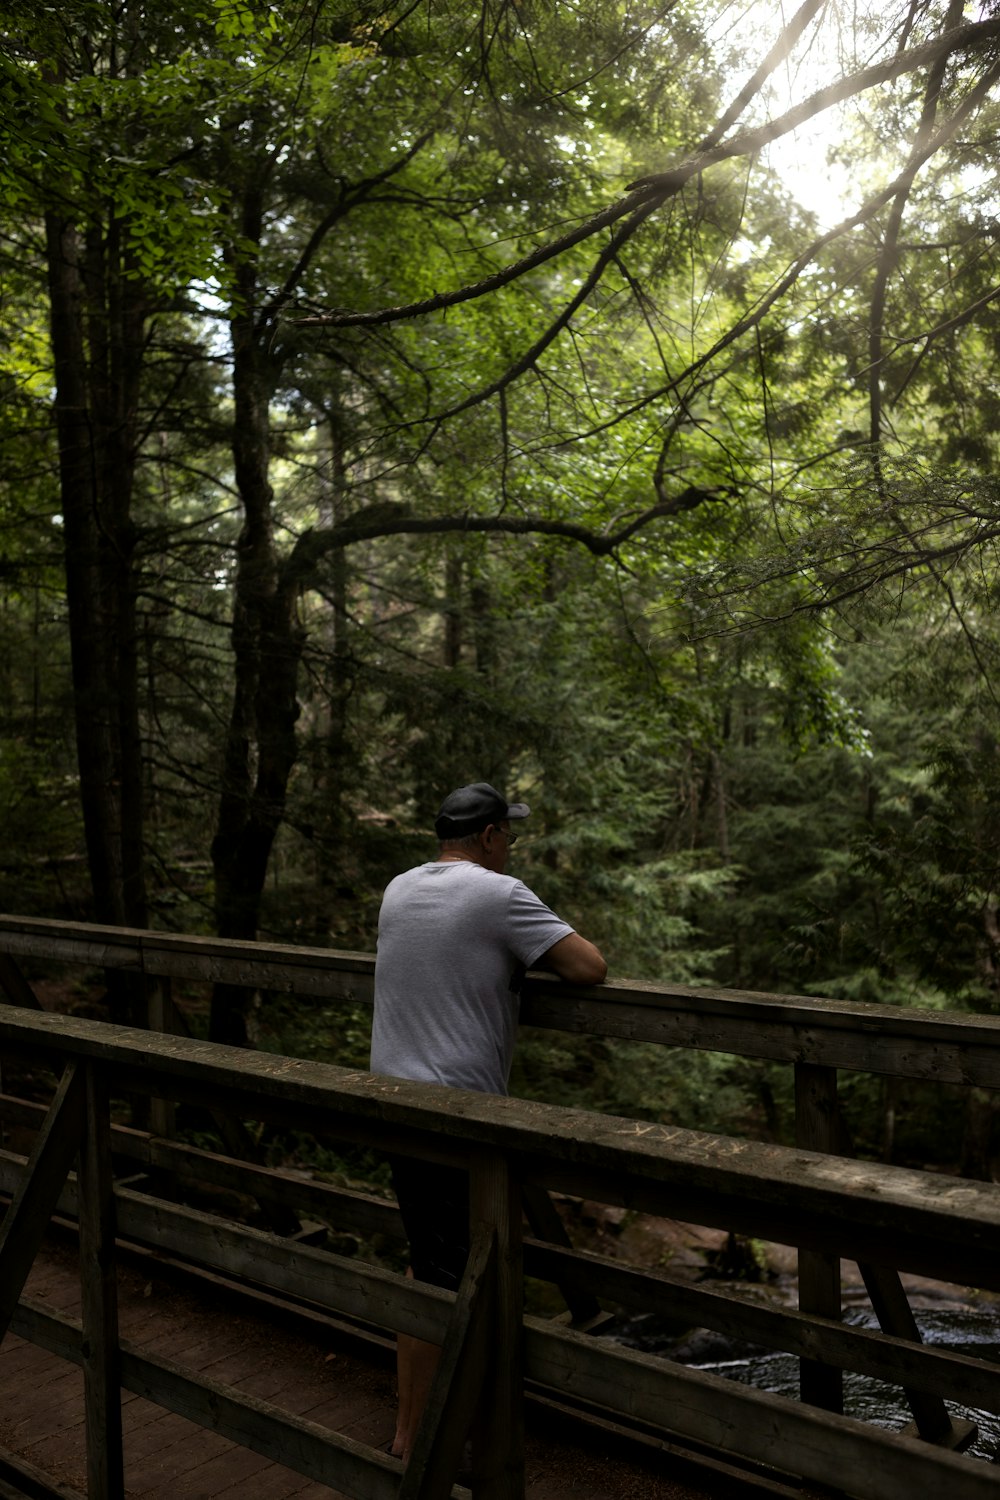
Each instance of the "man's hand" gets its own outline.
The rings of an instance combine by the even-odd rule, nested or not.
[[[552,970],[562,979],[573,983],[595,985],[603,982],[607,974],[607,964],[600,952],[593,944],[576,933],[571,933],[556,943],[540,958],[538,966]]]

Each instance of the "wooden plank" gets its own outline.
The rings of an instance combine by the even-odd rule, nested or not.
[[[228,1457],[237,1458],[241,1452],[219,1434],[197,1426],[192,1430],[191,1424],[178,1417],[161,1417],[159,1422],[143,1429],[130,1445],[129,1462],[133,1487],[136,1478],[140,1479],[143,1491],[148,1498],[166,1496],[173,1500],[178,1490],[210,1460]]]
[[[583,1276],[609,1302],[702,1326],[809,1357],[816,1358],[877,1378],[932,1392],[967,1405],[1000,1411],[1000,1368],[976,1358],[880,1335],[874,1331],[812,1321],[798,1313],[749,1303],[706,1288],[686,1286],[660,1271],[642,1271],[579,1251],[569,1252],[530,1242],[526,1248],[528,1273],[557,1276],[562,1280]],[[320,1298],[327,1287],[331,1304],[338,1302],[333,1280],[320,1271],[308,1289]],[[423,1336],[439,1334],[447,1313],[442,1308],[420,1325]],[[344,1265],[344,1277],[364,1274],[355,1261]],[[35,1338],[38,1333],[14,1319],[15,1331]],[[386,1324],[400,1317],[399,1309],[385,1309]],[[431,1293],[446,1307],[448,1293]],[[371,1311],[368,1298],[362,1305]]]
[[[849,1070],[995,1088],[1000,1086],[1000,1018],[843,1002],[811,997],[758,994],[707,988],[648,986],[613,981],[587,993],[547,976],[531,975],[523,986],[521,1024],[792,1063],[799,1061]]]
[[[164,1170],[181,1182],[214,1185],[253,1197],[259,1203],[267,1203],[283,1207],[295,1214],[318,1216],[335,1229],[356,1231],[361,1236],[381,1235],[401,1243],[406,1239],[401,1218],[394,1202],[209,1151],[172,1142],[157,1140],[127,1127],[113,1127],[112,1148],[115,1154],[153,1169]]]
[[[343,1489],[359,1500],[396,1500],[400,1470],[399,1463],[375,1449],[330,1431],[316,1422],[286,1413],[268,1402],[211,1380],[196,1378],[173,1360],[150,1356],[126,1339],[121,1344],[121,1371],[123,1385],[132,1392],[310,1478]],[[46,1347],[77,1363],[81,1363],[81,1325],[34,1308],[30,1309],[30,1324]]]
[[[166,976],[151,976],[147,981],[146,997],[147,1007],[147,1026],[150,1031],[162,1034],[176,1034],[179,1030],[172,998],[170,977]],[[152,1134],[161,1137],[170,1137],[176,1132],[176,1111],[173,1101],[155,1093],[151,1098],[149,1119]]]
[[[170,1500],[204,1500],[208,1497],[216,1497],[220,1491],[229,1490],[235,1484],[240,1486],[243,1500],[249,1496],[256,1500],[258,1496],[257,1480],[269,1466],[271,1461],[245,1448],[235,1450],[228,1442],[223,1453],[203,1461],[191,1473],[175,1478],[170,1487]],[[288,1491],[286,1478],[286,1496]]]
[[[764,1058],[996,1088],[1000,1086],[1000,1019],[835,1001],[813,997],[756,994],[722,989],[648,985],[613,981],[596,989],[570,985],[546,975],[532,974],[525,983],[520,1010],[523,1024]],[[371,1002],[373,955],[205,938],[0,915],[0,950],[92,966],[131,968],[144,973],[248,985],[309,996]]]
[[[497,1264],[492,1312],[492,1328],[484,1341],[490,1362],[473,1433],[473,1467],[475,1500],[517,1500],[524,1495],[525,1478],[524,1460],[522,1196],[521,1186],[499,1151],[472,1158],[470,1183],[472,1224],[492,1229],[497,1243]]]
[[[352,1231],[365,1238],[381,1236],[402,1244],[406,1240],[401,1217],[394,1201],[270,1168],[167,1142],[153,1142],[145,1158],[136,1153],[136,1160],[143,1159],[152,1167],[167,1167],[182,1181],[190,1183],[209,1183],[250,1195],[258,1201],[285,1207],[297,1214],[318,1217],[338,1232]],[[115,1150],[123,1145],[123,1131],[115,1131]]]
[[[116,1191],[118,1232],[123,1238],[225,1274],[384,1329],[407,1332],[433,1343],[442,1341],[454,1294],[347,1257],[283,1240],[267,1232],[235,1225],[220,1217],[150,1199],[120,1187]],[[19,1168],[9,1153],[0,1153],[0,1188],[8,1189]],[[69,1180],[60,1204],[60,1211],[75,1219],[78,1204],[76,1182]]]
[[[871,1266],[861,1263],[859,1267],[881,1329],[898,1337],[921,1345],[922,1337],[897,1273],[890,1269]],[[904,1384],[904,1393],[913,1414],[917,1430],[923,1440],[955,1447],[967,1447],[976,1437],[976,1428],[967,1422],[956,1426],[939,1396]]]
[[[873,1265],[859,1260],[859,1268],[882,1331],[920,1345],[922,1338],[897,1271],[893,1267]],[[977,1434],[975,1425],[966,1421],[954,1422],[939,1396],[904,1384],[904,1393],[915,1419],[916,1429],[922,1439],[960,1450],[969,1446]],[[854,1157],[853,1143],[834,1091],[829,1111],[829,1148],[845,1156]]]
[[[239,1158],[180,1144],[131,1127],[113,1125],[111,1138],[113,1158],[134,1162],[174,1180],[201,1186],[207,1183],[253,1198],[262,1206],[273,1209],[272,1226],[280,1233],[298,1233],[300,1210],[322,1215],[332,1227],[355,1230],[364,1237],[379,1234],[402,1241],[405,1237],[397,1206],[387,1200],[303,1178]],[[45,1107],[10,1095],[0,1095],[0,1121],[36,1129],[44,1118]]]
[[[455,1294],[316,1247],[287,1242],[268,1232],[233,1224],[222,1217],[153,1199],[116,1187],[117,1225],[120,1236],[224,1273],[380,1327],[408,1333],[431,1342],[441,1343]],[[75,1218],[78,1204],[77,1184],[70,1178],[61,1202],[61,1210]],[[17,1171],[8,1152],[0,1153],[0,1185]]]
[[[451,1293],[316,1247],[288,1243],[267,1232],[236,1226],[219,1217],[181,1206],[167,1205],[124,1190],[117,1191],[119,1232],[124,1236],[227,1274],[245,1278],[277,1292],[307,1301],[323,1308],[440,1344],[454,1297]]]
[[[95,1500],[124,1500],[120,1371],[115,1253],[115,1209],[110,1150],[110,1114],[106,1080],[95,1063],[86,1067],[86,1125],[80,1149],[78,1188],[86,1438],[88,1493]]]
[[[24,1500],[27,1495],[33,1500],[85,1500],[79,1491],[45,1473],[19,1455],[0,1450],[0,1482],[4,1487],[0,1492],[0,1500]]]
[[[1000,1412],[1000,1371],[977,1359],[882,1337],[870,1331],[817,1323],[796,1313],[756,1306],[706,1289],[683,1286],[663,1272],[644,1272],[582,1252],[569,1252],[529,1242],[528,1271],[596,1287],[608,1301],[676,1318],[812,1358],[822,1357],[830,1363]],[[151,1210],[142,1223],[131,1223],[129,1232],[162,1249],[176,1246],[189,1262],[230,1262],[237,1274],[384,1327],[406,1326],[419,1337],[441,1339],[450,1294],[416,1284],[316,1250],[293,1252],[259,1231],[243,1230],[210,1216],[161,1204],[152,1206],[136,1195],[127,1195]],[[271,1274],[275,1256],[292,1262],[281,1274]],[[262,1256],[261,1243],[271,1244],[268,1258]]]
[[[441,1359],[434,1377],[413,1451],[399,1485],[399,1500],[431,1500],[450,1491],[457,1473],[466,1436],[481,1395],[491,1350],[489,1338],[494,1326],[498,1253],[495,1227],[476,1224],[468,1262],[442,1344]]]
[[[660,1273],[652,1283],[639,1272],[577,1252],[565,1257],[546,1257],[543,1247],[527,1242],[527,1274],[555,1280],[571,1296],[588,1305],[600,1305],[589,1287],[598,1286],[607,1301],[686,1320],[692,1324],[815,1358],[818,1349],[830,1364],[928,1391],[963,1403],[1000,1411],[1000,1374],[982,1363],[934,1349],[917,1351],[915,1364],[905,1344],[897,1351],[891,1340],[887,1357],[877,1335],[848,1328],[843,1339],[806,1319],[796,1324],[795,1315],[777,1312],[703,1289],[689,1288]],[[192,1156],[191,1177],[239,1186],[239,1173],[250,1173],[257,1197],[263,1190],[256,1178],[282,1180],[297,1208],[298,1181],[285,1179],[270,1169],[254,1169],[189,1148],[166,1148]],[[398,1231],[398,1211],[387,1203],[316,1184],[300,1185],[317,1189],[317,1198],[310,1206],[352,1224],[349,1201],[358,1198],[365,1214],[369,1208],[380,1217],[373,1221],[382,1232]],[[112,1130],[113,1141],[136,1142],[135,1158],[151,1163],[149,1136],[120,1127]],[[326,1194],[338,1205],[345,1195],[348,1201],[346,1216],[332,1213]],[[42,1118],[45,1110],[32,1104],[30,1118]],[[217,1162],[222,1170],[213,1178],[212,1167]],[[153,1142],[156,1154],[167,1143]]]
[[[370,1001],[372,993],[373,956],[263,943],[254,943],[80,923],[54,923],[39,919],[0,915],[0,950],[94,968],[117,969],[213,983],[218,981],[299,994]]]
[[[795,1095],[796,1145],[806,1150],[831,1153],[836,1151],[839,1114],[836,1069],[808,1063],[796,1063],[794,1069]],[[799,1307],[804,1312],[839,1321],[841,1316],[840,1257],[822,1250],[798,1249],[798,1277]],[[841,1369],[810,1359],[800,1359],[800,1398],[833,1412],[843,1412],[843,1377]]]
[[[6,1330],[72,1163],[78,1153],[84,1128],[86,1099],[84,1069],[71,1062],[65,1070],[30,1157],[14,1189],[12,1202],[0,1229],[0,1338]]]
[[[548,1191],[533,1184],[522,1184],[522,1192],[525,1214],[536,1238],[567,1248],[572,1246],[562,1220]],[[573,1325],[588,1323],[600,1315],[602,1310],[600,1304],[592,1294],[582,1291],[571,1283],[558,1288],[566,1303]]]
[[[634,1208],[870,1261],[1000,1291],[1000,1191],[997,1186],[680,1129],[669,1125],[630,1121],[542,1104],[390,1079],[296,1059],[268,1057],[181,1038],[159,1038],[92,1021],[9,1010],[0,1017],[0,1038],[25,1045],[45,1043],[78,1056],[103,1056],[131,1080],[167,1073],[171,1085],[194,1097],[218,1097],[249,1117],[309,1120],[311,1127],[416,1154],[443,1153],[449,1159],[462,1161],[470,1146],[498,1147],[514,1161],[525,1180]]]
[[[724,1378],[618,1348],[610,1349],[598,1340],[530,1318],[526,1320],[525,1363],[527,1378],[658,1428],[823,1485],[832,1482],[858,1500],[910,1500],[914,1497],[946,1492],[949,1500],[999,1500],[1000,1468],[847,1418],[749,1388]]]

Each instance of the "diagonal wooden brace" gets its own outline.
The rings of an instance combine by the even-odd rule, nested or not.
[[[438,1500],[449,1495],[460,1462],[465,1438],[473,1419],[486,1376],[496,1293],[497,1247],[496,1232],[482,1225],[477,1230],[442,1347],[441,1360],[433,1381],[419,1434],[400,1486],[399,1500]]]
[[[919,1343],[923,1340],[898,1273],[893,1268],[858,1262],[859,1269],[882,1332]],[[934,1394],[904,1387],[904,1394],[913,1414],[915,1434],[926,1441],[961,1452],[971,1444],[979,1431],[975,1424],[964,1420],[958,1421],[952,1418],[943,1399]]]
[[[815,1065],[796,1064],[797,1143],[810,1149],[825,1150],[847,1158],[855,1158],[853,1140],[838,1101],[835,1070]],[[923,1342],[898,1271],[893,1267],[861,1262],[857,1263],[882,1332],[917,1343]],[[904,1387],[904,1393],[914,1417],[914,1431],[922,1440],[962,1452],[974,1439],[978,1431],[974,1423],[953,1420],[941,1396]],[[830,1258],[831,1291],[827,1295],[836,1301],[836,1309],[812,1305],[811,1310],[839,1317],[839,1262]],[[823,1256],[803,1257],[813,1277],[822,1272]],[[813,1378],[827,1374],[838,1383],[842,1374],[811,1363]],[[830,1409],[842,1409],[823,1399],[818,1404],[828,1405]]]
[[[0,1231],[0,1339],[5,1333],[70,1169],[79,1152],[85,1129],[86,1109],[85,1073],[82,1066],[72,1063],[66,1067]]]

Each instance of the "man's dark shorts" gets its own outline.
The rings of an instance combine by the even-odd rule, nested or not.
[[[463,1170],[424,1162],[411,1158],[391,1157],[390,1161],[393,1183],[410,1247],[410,1260],[414,1276],[418,1279],[457,1292],[469,1255],[469,1175]]]

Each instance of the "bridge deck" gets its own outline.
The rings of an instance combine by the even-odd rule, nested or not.
[[[372,1445],[385,1445],[393,1431],[394,1387],[391,1369],[363,1361],[325,1329],[315,1340],[247,1312],[234,1313],[207,1290],[178,1287],[142,1261],[126,1261],[119,1269],[119,1313],[122,1336],[190,1368]],[[337,1493],[128,1392],[122,1395],[126,1490],[130,1500],[311,1500],[336,1500]],[[0,1449],[46,1476],[56,1493],[69,1497],[86,1492],[82,1376],[78,1368],[9,1333],[0,1346]],[[661,1452],[630,1460],[548,1434],[528,1433],[527,1496],[534,1500],[702,1500],[708,1492],[670,1476],[671,1455]],[[46,1244],[31,1273],[25,1294],[68,1316],[79,1316],[79,1281],[74,1248],[60,1240]],[[0,1498],[20,1492],[4,1483],[5,1464],[0,1453]]]

